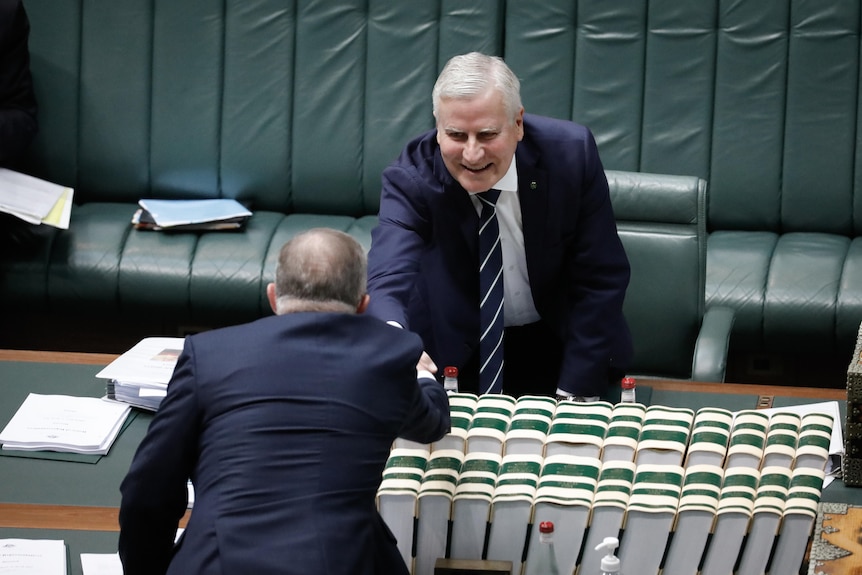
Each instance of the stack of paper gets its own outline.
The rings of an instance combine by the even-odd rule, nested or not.
[[[140,207],[133,216],[132,223],[136,229],[163,231],[195,231],[236,230],[241,229],[253,214],[235,199],[177,200],[143,199],[138,202]]]
[[[107,455],[130,411],[129,406],[94,398],[59,395],[43,395],[30,393],[0,435],[3,450],[51,451]]]
[[[108,398],[127,403],[140,408],[156,411],[167,392],[167,387],[184,344],[184,338],[160,337],[151,337],[142,340],[98,373],[95,377],[107,379],[106,388]]]
[[[74,192],[72,188],[65,187],[7,169],[0,167],[0,211],[8,213],[34,225],[45,224],[62,229],[68,229]]]
[[[65,575],[67,571],[67,554],[64,540],[0,539],[0,573],[34,573],[42,575]]]

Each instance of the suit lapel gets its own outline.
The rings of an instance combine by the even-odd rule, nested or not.
[[[534,267],[537,263],[542,261],[543,243],[548,236],[544,231],[548,223],[549,195],[548,176],[547,172],[537,167],[538,157],[525,141],[518,146],[516,154],[517,158],[519,199],[521,207],[522,223],[528,272],[531,277],[536,277]]]

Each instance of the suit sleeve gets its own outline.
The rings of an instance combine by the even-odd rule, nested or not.
[[[424,377],[420,376],[408,415],[402,428],[399,433],[399,437],[421,443],[431,443],[440,439],[450,431],[451,424],[448,397],[441,384],[431,377]]]
[[[191,475],[196,459],[200,419],[197,407],[194,352],[191,337],[187,339],[168,387],[168,392],[137,451],[127,475],[120,486],[122,496],[119,514],[120,531],[118,548],[125,575],[145,574],[150,575],[165,573],[172,557],[175,534],[180,520],[187,508],[187,482]]]
[[[386,321],[397,321],[402,327],[409,328],[406,312],[409,300],[420,270],[422,254],[431,234],[427,207],[422,200],[418,185],[412,171],[401,166],[390,166],[383,173],[378,225],[372,232],[372,243],[368,258],[368,290],[370,297],[368,314]]]
[[[37,131],[37,109],[30,70],[30,60],[28,46],[28,41],[30,26],[24,7],[20,2],[8,3],[12,8],[0,8],[0,166],[12,166],[18,162]],[[8,17],[6,22],[1,21]]]
[[[631,339],[622,311],[623,304],[630,275],[629,263],[617,231],[606,179],[593,136],[588,132],[583,142],[585,167],[575,239],[565,256],[564,267],[568,316],[559,388],[577,395],[601,395],[608,386],[609,378],[622,374],[631,357]]]

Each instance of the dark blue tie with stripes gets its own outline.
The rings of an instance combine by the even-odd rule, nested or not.
[[[502,393],[503,373],[503,337],[504,327],[503,304],[503,264],[498,222],[496,215],[496,202],[500,194],[500,190],[491,190],[476,195],[481,202],[482,209],[480,216],[479,234],[480,318],[480,335],[479,354],[480,364],[479,387],[480,393]]]

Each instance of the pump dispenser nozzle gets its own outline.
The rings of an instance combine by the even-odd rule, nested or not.
[[[601,560],[601,569],[603,575],[614,575],[620,573],[620,559],[614,555],[614,550],[618,547],[619,543],[618,539],[614,537],[605,537],[602,543],[596,546],[594,550],[598,551],[604,549],[608,552]]]

